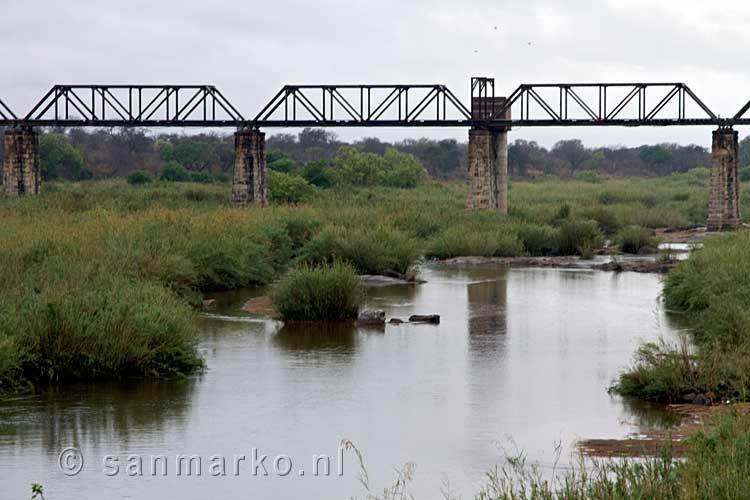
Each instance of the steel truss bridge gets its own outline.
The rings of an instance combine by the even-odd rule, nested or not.
[[[576,83],[522,84],[506,97],[496,97],[494,78],[475,77],[471,79],[471,101],[468,107],[446,85],[434,84],[358,85],[286,85],[273,96],[254,117],[244,116],[217,87],[209,85],[55,85],[24,115],[17,115],[0,98],[0,127],[234,127],[240,129],[270,127],[471,127],[505,129],[514,127],[567,126],[664,126],[709,125],[723,127],[750,124],[750,100],[732,118],[720,118],[685,83]]]

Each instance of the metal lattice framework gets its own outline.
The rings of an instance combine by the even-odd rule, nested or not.
[[[501,120],[512,107],[516,112],[509,124],[513,126],[602,126],[606,125],[627,126],[707,125],[719,124],[723,121],[714,113],[683,83],[602,83],[556,84],[522,84],[507,98],[507,102],[492,115],[492,120]]]
[[[10,121],[17,120],[16,116],[10,108],[0,99],[0,121]]]
[[[216,87],[208,85],[54,85],[26,116],[23,121],[34,125],[93,126],[205,126],[209,124],[215,126],[229,125],[234,126],[245,119]]]
[[[464,125],[471,117],[470,112],[446,86],[442,85],[287,85],[282,88],[258,114],[252,122],[258,126],[448,126]]]
[[[684,83],[577,83],[522,84],[506,98],[495,96],[495,82],[493,78],[476,77],[471,79],[471,100],[469,108],[449,89],[442,84],[352,85],[288,85],[281,88],[253,119],[246,119],[215,86],[207,85],[54,85],[22,119],[18,117],[0,100],[0,126],[41,127],[47,126],[200,127],[230,127],[239,128],[284,127],[473,127],[499,128],[541,126],[600,126],[749,125],[750,101],[733,118],[725,119],[718,116]]]

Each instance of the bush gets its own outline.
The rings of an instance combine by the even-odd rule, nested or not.
[[[612,209],[606,207],[596,206],[582,211],[582,215],[586,218],[596,221],[600,230],[605,234],[613,234],[620,228],[621,224],[617,213]]]
[[[152,182],[152,178],[150,174],[146,171],[142,170],[137,170],[130,174],[127,178],[127,182],[132,185],[139,185],[146,184]]]
[[[619,231],[615,237],[615,241],[622,252],[626,253],[637,254],[642,247],[657,247],[658,241],[651,230],[637,226],[629,226]]]
[[[462,256],[507,257],[520,256],[524,251],[524,246],[515,234],[499,230],[482,232],[466,227],[453,227],[436,236],[429,244],[426,251],[426,257],[444,259]]]
[[[602,237],[596,221],[582,221],[570,219],[563,222],[560,227],[558,235],[558,249],[561,255],[571,255],[587,253],[596,248],[600,247],[602,243]]]
[[[186,182],[190,180],[190,173],[181,165],[175,161],[171,160],[165,163],[160,171],[159,178],[162,180],[172,182]]]
[[[310,240],[308,244],[303,247],[300,253],[300,260],[312,264],[331,263],[337,261],[342,261],[352,264],[361,274],[381,274],[394,271],[405,275],[409,268],[418,256],[417,242],[400,231],[385,226],[367,227],[354,227],[346,228],[338,226],[328,226]]]
[[[364,291],[363,286],[353,266],[338,261],[332,264],[315,267],[303,265],[290,271],[273,290],[272,297],[275,306],[285,320],[294,321],[336,321],[356,319],[360,307],[364,300]]]
[[[582,170],[575,173],[574,178],[579,181],[594,183],[598,184],[602,182],[600,175],[596,171],[590,170]]]
[[[315,160],[307,163],[300,171],[300,175],[312,185],[322,188],[330,188],[335,182],[335,175],[333,175],[330,168],[324,160]]]
[[[519,231],[519,237],[523,244],[525,251],[532,256],[547,256],[558,252],[558,236],[557,231],[553,228],[548,226],[531,224],[522,225]]]
[[[268,190],[269,200],[276,203],[300,203],[308,201],[314,196],[315,188],[311,185],[303,178],[296,175],[292,175],[281,172],[268,171]]]
[[[409,154],[400,152],[393,148],[387,148],[383,157],[383,170],[379,172],[378,179],[380,185],[401,188],[415,188],[427,175],[424,168],[415,157]]]
[[[189,181],[197,183],[210,183],[214,181],[214,177],[208,172],[202,171],[199,172],[191,171],[189,173]]]
[[[746,182],[750,181],[750,166],[748,166],[740,168],[739,173],[739,177],[741,182]]]
[[[35,383],[178,374],[188,373],[202,364],[195,351],[197,338],[190,308],[167,289],[148,281],[138,282],[116,274],[98,274],[95,266],[79,265],[48,256],[34,267],[33,274],[39,276],[44,272],[44,279],[37,281],[36,290],[17,291],[5,297],[0,309],[0,381],[13,375],[13,370],[18,370],[25,379]],[[11,357],[7,349],[10,345],[16,354]]]
[[[41,135],[39,142],[39,149],[41,173],[44,180],[64,179],[69,180],[82,180],[82,174],[85,178],[87,169],[85,167],[83,156],[79,149],[72,145],[66,135],[55,133]]]

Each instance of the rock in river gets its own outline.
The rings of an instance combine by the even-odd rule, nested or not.
[[[365,310],[360,313],[357,319],[357,324],[366,325],[385,325],[385,312],[382,310]]]
[[[409,317],[409,322],[416,322],[436,324],[440,324],[440,316],[436,314],[430,315],[413,315]]]

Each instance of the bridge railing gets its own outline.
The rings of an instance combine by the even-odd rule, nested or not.
[[[504,106],[493,114],[492,119],[501,121],[513,107],[514,109],[512,124],[516,126],[542,126],[619,125],[623,126],[708,124],[720,122],[720,118],[684,83],[582,83],[576,84],[556,83],[552,84],[522,84],[509,96]]]
[[[446,126],[464,123],[471,119],[471,113],[466,107],[445,85],[286,85],[261,109],[252,123],[259,126]]]
[[[216,87],[208,85],[54,85],[34,106],[23,121],[44,125],[159,126],[201,126],[208,122],[232,124],[244,121],[243,117]]]
[[[1,99],[0,102],[0,121],[10,121],[17,120],[17,116],[13,112]]]

